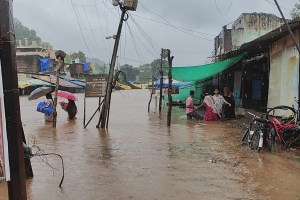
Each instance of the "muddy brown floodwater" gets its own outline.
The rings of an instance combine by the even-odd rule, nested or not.
[[[241,129],[231,128],[230,124],[238,123],[238,121],[216,122],[206,122],[186,121],[183,109],[174,108],[171,129],[166,128],[166,116],[165,111],[160,118],[152,105],[150,114],[146,113],[149,94],[148,90],[132,90],[113,93],[109,127],[109,132],[99,130],[95,128],[99,114],[85,130],[83,126],[83,94],[78,94],[79,99],[77,103],[79,110],[77,121],[67,121],[67,114],[59,108],[57,129],[52,128],[51,124],[45,124],[42,114],[36,112],[35,107],[39,101],[28,101],[26,97],[21,97],[21,111],[26,137],[29,144],[36,144],[46,153],[54,152],[63,156],[65,167],[65,178],[62,188],[58,187],[62,173],[59,158],[48,156],[47,159],[38,157],[31,159],[35,177],[27,182],[28,199],[37,200],[59,200],[70,199],[74,200],[113,199],[207,199],[290,199],[299,200],[300,196],[299,184],[300,172],[300,164],[297,153],[279,150],[272,154],[268,152],[256,153],[240,145]],[[97,99],[87,99],[87,115],[91,116],[97,107]],[[0,183],[0,199],[7,199],[6,184]]]

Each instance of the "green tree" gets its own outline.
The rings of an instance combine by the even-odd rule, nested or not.
[[[157,59],[153,61],[152,60],[151,64],[145,64],[140,66],[139,68],[140,72],[139,77],[139,81],[143,83],[147,83],[149,79],[153,78],[151,77],[153,76],[157,78],[160,77],[160,72],[161,60],[159,59]],[[168,66],[168,64],[166,60],[163,60],[162,66]]]
[[[81,51],[77,52],[74,52],[72,55],[72,59],[74,60],[78,58],[80,62],[85,62],[86,61],[86,57],[84,53]]]
[[[290,14],[293,19],[300,16],[300,2],[295,4],[293,9],[292,10]]]
[[[41,38],[36,35],[36,31],[24,26],[18,19],[14,18],[14,23],[15,35],[17,40],[21,40],[23,45],[25,44],[25,38],[27,38],[30,45],[33,40],[40,41],[41,41]]]
[[[105,74],[106,70],[106,65],[104,64],[100,65],[102,64],[97,63],[93,64],[95,63],[91,63],[90,67],[91,66],[90,74]]]
[[[140,72],[138,68],[135,68],[131,65],[126,64],[122,66],[121,65],[120,69],[125,75],[127,80],[131,81],[135,81],[137,76]]]

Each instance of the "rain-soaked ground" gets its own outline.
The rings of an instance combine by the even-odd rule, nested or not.
[[[62,173],[59,158],[53,157],[41,158],[37,157],[32,159],[34,178],[27,181],[27,187],[28,199],[37,200],[47,200],[66,199],[79,200],[88,199],[198,199],[285,199],[300,200],[299,184],[300,174],[300,162],[298,153],[279,150],[274,153],[264,152],[258,154],[240,145],[241,128],[232,128],[232,124],[240,123],[238,121],[214,122],[205,122],[187,121],[184,117],[184,109],[174,108],[171,128],[167,129],[165,110],[161,118],[155,110],[152,103],[151,114],[146,113],[149,94],[148,90],[132,90],[113,93],[110,119],[108,132],[96,129],[98,115],[85,130],[83,126],[83,94],[78,94],[79,100],[77,104],[79,109],[77,121],[67,121],[67,114],[59,108],[57,129],[52,128],[51,124],[45,124],[42,114],[36,112],[35,107],[38,101],[28,101],[26,97],[21,97],[21,112],[27,140],[31,145],[36,144],[46,153],[54,152],[63,156],[65,167],[65,178],[62,188],[58,187]],[[87,99],[88,119],[97,108],[98,99]],[[4,182],[0,185],[1,199],[6,199],[6,186]]]

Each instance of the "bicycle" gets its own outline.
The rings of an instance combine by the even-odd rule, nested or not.
[[[266,117],[269,118],[269,116],[271,116],[271,120],[273,124],[274,129],[277,136],[277,139],[278,143],[282,144],[286,148],[300,148],[300,127],[297,122],[298,122],[298,116],[299,109],[298,111],[295,109],[291,107],[285,106],[277,106],[275,107],[270,109],[267,113]],[[275,110],[279,110],[277,109],[289,110],[293,112],[292,117],[293,115],[292,119],[287,122],[284,120],[279,121],[278,117],[274,116]],[[273,115],[269,114],[273,111]]]
[[[273,127],[271,127],[271,122],[268,120],[258,116],[250,112],[247,113],[253,116],[253,117],[245,131],[242,138],[242,143],[244,144],[247,138],[248,145],[251,149],[255,149],[259,152],[262,148],[264,143],[264,141],[268,141],[267,144],[269,147],[269,149],[271,149],[273,145],[275,138],[274,140],[274,135],[273,130],[269,129]]]

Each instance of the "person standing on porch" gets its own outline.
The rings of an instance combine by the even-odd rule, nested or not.
[[[231,106],[231,104],[225,100],[223,96],[221,95],[220,94],[219,89],[215,88],[213,98],[216,108],[219,114],[219,115],[223,117],[222,114],[223,109],[223,105],[225,104],[229,106]]]
[[[228,87],[224,87],[223,91],[224,93],[224,99],[231,104],[231,106],[225,105],[224,108],[224,118],[230,119],[235,118],[235,103],[233,94]]]

